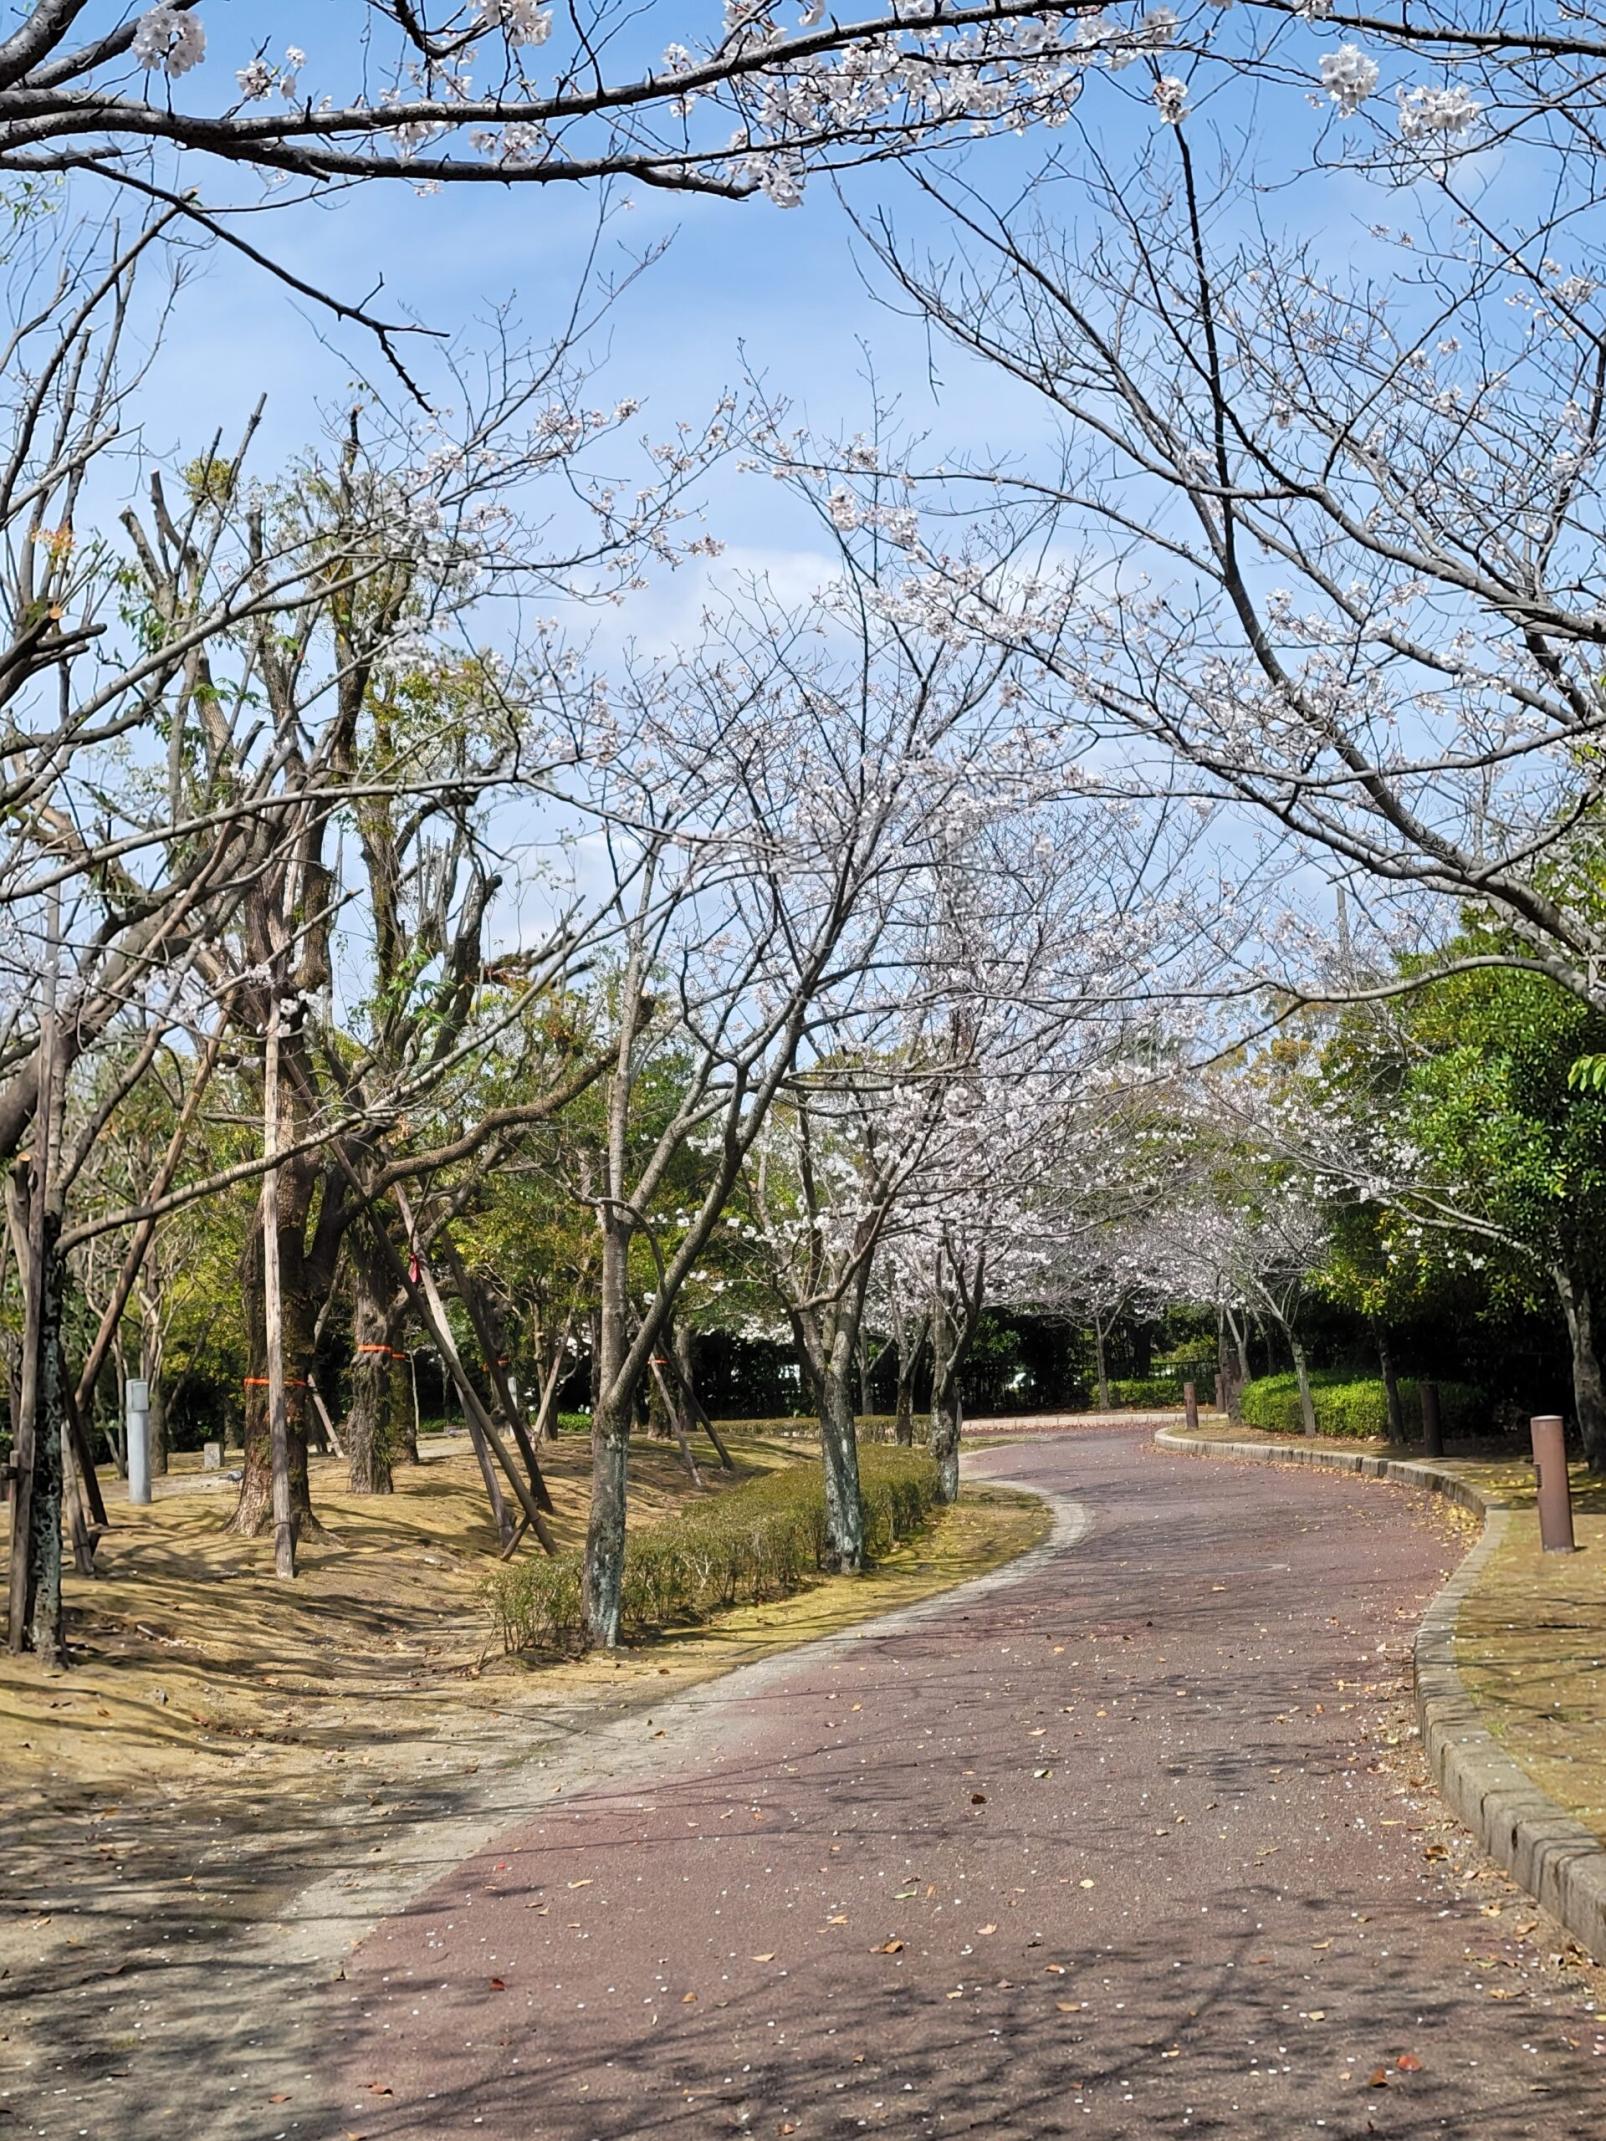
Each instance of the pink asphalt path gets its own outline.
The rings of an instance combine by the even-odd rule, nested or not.
[[[1510,1935],[1525,1913],[1502,1886],[1463,1879],[1441,1856],[1441,1809],[1381,1744],[1403,1728],[1402,1667],[1413,1624],[1459,1551],[1419,1498],[1380,1483],[1164,1454],[1123,1425],[980,1454],[975,1468],[1072,1498],[1091,1521],[1007,1581],[734,1675],[633,1730],[607,1781],[548,1805],[371,1935],[326,1997],[336,2128],[375,2141],[621,2141],[637,2136],[1161,2136],[1599,2137],[1606,2134],[1606,2044],[1559,1978]]]

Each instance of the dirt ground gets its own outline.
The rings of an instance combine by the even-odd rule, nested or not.
[[[407,1741],[428,1739],[463,1705],[481,1705],[486,1671],[505,1678],[481,1587],[495,1562],[496,1538],[475,1463],[465,1441],[426,1442],[422,1464],[398,1470],[393,1496],[351,1496],[338,1460],[314,1459],[312,1497],[329,1536],[302,1545],[294,1584],[274,1578],[271,1539],[241,1540],[224,1529],[237,1490],[222,1474],[176,1473],[150,1508],[130,1508],[107,1481],[112,1530],[100,1546],[96,1578],[68,1577],[69,1633],[77,1662],[66,1675],[42,1675],[29,1659],[0,1658],[0,1745],[11,1795],[70,1806],[95,1793],[164,1786],[184,1777],[209,1786],[348,1760],[378,1729]],[[693,1492],[673,1449],[643,1441],[633,1453],[632,1521],[650,1522]],[[589,1457],[583,1438],[564,1437],[545,1459],[560,1545],[576,1542],[583,1528]],[[795,1456],[755,1443],[742,1449],[737,1474],[704,1471],[707,1493]]]

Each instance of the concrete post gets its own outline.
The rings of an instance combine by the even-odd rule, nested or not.
[[[1534,1463],[1537,1475],[1537,1496],[1542,1550],[1547,1553],[1559,1552],[1572,1553],[1575,1549],[1570,1483],[1565,1452],[1564,1423],[1560,1416],[1535,1416],[1530,1420]]]
[[[149,1382],[143,1379],[127,1378],[125,1385],[126,1442],[127,1450],[128,1499],[132,1505],[149,1505],[152,1500],[149,1457]]]

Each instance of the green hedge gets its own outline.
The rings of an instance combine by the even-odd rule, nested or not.
[[[1174,1376],[1151,1377],[1145,1378],[1112,1379],[1109,1386],[1112,1404],[1118,1407],[1180,1407],[1183,1402],[1182,1380]]]
[[[1386,1391],[1381,1379],[1357,1379],[1330,1373],[1310,1377],[1319,1432],[1328,1436],[1361,1439],[1387,1439],[1389,1428]],[[1254,1379],[1243,1386],[1240,1401],[1245,1424],[1267,1431],[1295,1435],[1304,1431],[1296,1376],[1290,1373]],[[1483,1394],[1471,1386],[1446,1381],[1439,1384],[1442,1427],[1447,1435],[1473,1434],[1487,1425],[1488,1407]],[[1406,1438],[1420,1439],[1420,1396],[1417,1381],[1401,1378],[1399,1388]]]
[[[758,1603],[797,1591],[821,1568],[826,1542],[823,1476],[818,1461],[787,1466],[685,1508],[628,1535],[621,1599],[621,1632],[635,1636],[672,1622],[696,1621],[742,1603]],[[489,1600],[506,1650],[576,1647],[583,1637],[580,1553],[528,1558],[490,1578]],[[923,1452],[874,1446],[860,1451],[861,1489],[867,1557],[874,1561],[925,1524],[938,1501],[938,1469]]]

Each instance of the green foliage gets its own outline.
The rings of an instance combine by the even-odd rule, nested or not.
[[[813,1462],[787,1466],[668,1516],[628,1536],[621,1592],[621,1627],[625,1635],[640,1635],[673,1622],[694,1622],[742,1603],[758,1603],[797,1591],[820,1569],[827,1541],[822,1467]],[[573,1553],[551,1558],[531,1558],[495,1573],[487,1588],[505,1650],[576,1647],[582,1638],[581,1555]],[[861,1451],[861,1492],[867,1557],[874,1560],[926,1524],[938,1500],[938,1470],[923,1452],[875,1447]]]
[[[1111,1379],[1109,1386],[1112,1405],[1119,1407],[1150,1408],[1159,1406],[1178,1407],[1183,1403],[1182,1380],[1174,1375]]]
[[[1386,1389],[1381,1379],[1354,1379],[1338,1374],[1315,1374],[1310,1378],[1319,1432],[1336,1438],[1387,1439],[1389,1429]],[[1304,1431],[1296,1376],[1290,1372],[1255,1379],[1243,1385],[1241,1404],[1244,1423],[1257,1429],[1296,1436]],[[1447,1435],[1472,1434],[1488,1426],[1488,1404],[1483,1394],[1471,1386],[1447,1381],[1439,1385],[1442,1424]],[[1420,1394],[1417,1382],[1402,1378],[1399,1387],[1406,1434],[1413,1437],[1420,1429]]]

